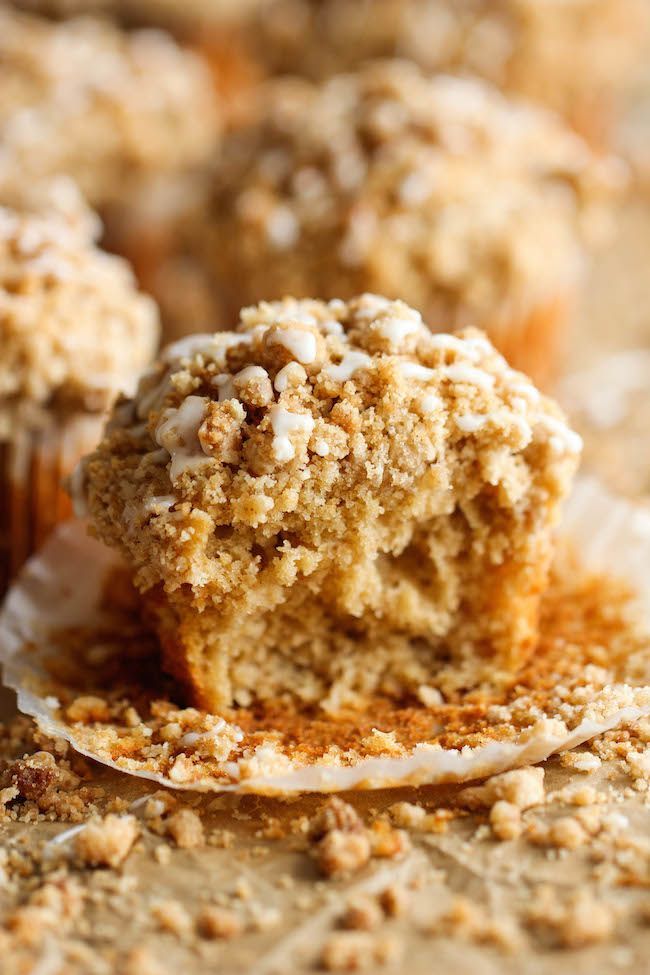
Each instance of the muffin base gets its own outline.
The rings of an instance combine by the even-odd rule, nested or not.
[[[34,431],[25,430],[16,433],[10,441],[0,444],[0,595],[4,594],[11,580],[29,556],[40,548],[55,526],[70,516],[72,509],[71,501],[63,485],[64,480],[71,474],[79,458],[95,446],[103,428],[103,416],[84,416],[69,418],[61,424]]]
[[[487,322],[483,326],[489,337],[511,366],[527,374],[541,387],[549,388],[558,377],[561,369],[566,332],[569,326],[574,302],[566,295],[561,295],[552,298],[532,308],[527,315],[516,318]]]

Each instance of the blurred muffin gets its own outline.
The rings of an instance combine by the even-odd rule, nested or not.
[[[444,0],[367,0],[351,4],[348,0],[275,0],[271,15],[260,14],[255,25],[258,51],[270,70],[281,73],[295,73],[318,79],[356,67],[365,59],[398,55],[413,60],[425,70],[468,73],[482,76],[501,88],[537,100],[562,113],[580,132],[599,143],[609,137],[620,103],[648,56],[650,8],[646,0]]]
[[[202,209],[186,236],[213,286],[226,322],[240,306],[285,295],[348,298],[365,290],[400,297],[419,309],[433,330],[475,325],[483,328],[512,363],[543,381],[555,367],[558,347],[584,259],[585,246],[602,226],[610,196],[624,176],[618,163],[599,159],[552,114],[508,100],[485,83],[444,76],[428,78],[407,62],[379,62],[318,86],[291,78],[270,84],[260,97],[256,119],[227,139],[214,171],[210,207]]]
[[[18,179],[26,186],[62,173],[75,181],[91,206],[98,209],[107,223],[107,235],[110,245],[130,243],[132,230],[138,233],[138,248],[124,247],[142,262],[158,263],[158,251],[164,251],[177,214],[199,190],[194,171],[211,157],[220,128],[208,69],[191,53],[182,50],[165,34],[151,31],[125,32],[107,23],[89,18],[56,23],[0,8],[0,187]]]
[[[53,215],[46,217],[0,208],[0,515],[0,589],[56,523],[68,514],[69,504],[61,484],[82,454],[92,448],[99,438],[105,413],[118,391],[128,385],[153,356],[158,342],[158,315],[152,300],[137,292],[129,267],[120,259],[101,252],[77,227]]]
[[[539,598],[545,588],[559,503],[568,490],[580,450],[580,439],[569,430],[559,409],[506,363],[479,331],[432,335],[415,309],[367,294],[348,303],[286,300],[245,309],[235,332],[193,336],[166,349],[156,367],[142,379],[135,399],[119,402],[101,445],[83,464],[83,489],[95,534],[126,556],[162,643],[165,667],[186,683],[196,704],[214,710],[287,696],[335,710],[343,705],[365,705],[373,692],[402,695],[434,681],[448,689],[509,682],[535,646]]]
[[[172,33],[182,42],[198,51],[210,66],[217,89],[223,99],[223,112],[229,118],[235,117],[256,83],[261,79],[267,68],[253,43],[262,22],[262,13],[273,7],[273,0],[189,0],[183,4],[176,0],[15,0],[15,6],[52,17],[63,18],[85,14],[101,14],[129,27],[153,26],[164,28]]]

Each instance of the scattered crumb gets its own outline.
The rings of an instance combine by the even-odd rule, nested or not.
[[[127,857],[139,833],[138,821],[132,816],[119,816],[111,813],[104,817],[91,820],[74,838],[75,853],[85,865],[93,867],[118,867]]]

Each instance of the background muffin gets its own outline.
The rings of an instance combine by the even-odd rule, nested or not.
[[[41,217],[0,208],[0,481],[2,496],[0,507],[0,583],[4,589],[8,577],[70,508],[61,481],[71,472],[80,455],[91,448],[100,436],[104,413],[119,390],[127,388],[154,353],[158,339],[158,317],[153,301],[137,292],[129,267],[120,259],[102,252],[76,228],[55,217]]]
[[[195,170],[212,156],[220,127],[210,75],[200,59],[178,47],[170,37],[158,31],[126,32],[106,22],[85,17],[56,24],[3,7],[0,11],[0,195],[4,184],[18,182],[25,186],[62,174],[74,179],[91,206],[99,210],[106,223],[109,242],[136,257],[139,264],[155,263],[178,214],[201,188]]]
[[[268,297],[297,296],[348,297],[366,290],[403,298],[420,310],[431,328],[446,330],[466,325],[482,326],[515,365],[544,379],[554,368],[558,337],[564,329],[588,242],[601,224],[603,205],[623,175],[617,164],[595,158],[582,141],[548,113],[509,101],[484,83],[443,76],[428,78],[407,62],[379,62],[319,86],[295,80],[283,80],[267,87],[254,122],[227,138],[212,180],[211,204],[188,229],[189,249],[195,251],[227,319],[240,306]]]

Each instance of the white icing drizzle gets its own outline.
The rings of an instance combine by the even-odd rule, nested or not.
[[[419,363],[405,361],[399,363],[399,369],[404,379],[411,379],[415,381],[428,382],[436,377],[436,370],[424,366]]]
[[[269,344],[281,345],[299,362],[303,364],[310,364],[315,360],[317,349],[316,336],[311,332],[298,329],[285,328],[269,336]]]
[[[472,433],[476,432],[485,426],[488,421],[489,417],[485,415],[472,413],[468,413],[455,418],[455,422],[458,428],[464,433]]]
[[[177,409],[173,408],[165,411],[156,429],[154,437],[157,443],[168,452],[171,458],[170,477],[173,482],[185,470],[206,459],[198,436],[198,432],[204,418],[209,399],[198,396],[188,396]]]
[[[581,453],[583,445],[582,439],[577,433],[573,431],[564,423],[556,418],[545,415],[540,415],[538,419],[540,423],[547,431],[550,435],[549,440],[550,445],[553,450],[558,453],[566,453],[577,454]]]
[[[208,333],[198,333],[186,337],[172,343],[162,350],[161,355],[162,360],[166,363],[171,363],[182,359],[191,357],[197,353],[202,352],[211,352],[215,350],[216,346],[216,339],[214,334]]]
[[[325,334],[330,335],[342,336],[344,333],[343,325],[337,320],[331,318],[320,323],[320,328]]]
[[[218,389],[218,398],[219,402],[237,398],[233,382],[233,376],[226,373],[220,373],[211,380],[211,384]]]
[[[277,392],[281,393],[285,391],[291,383],[298,385],[306,380],[307,375],[303,367],[296,362],[292,361],[279,370],[274,380],[274,387]]]
[[[325,440],[320,439],[315,442],[313,446],[313,450],[318,456],[325,457],[329,455],[330,451],[329,446]]]
[[[263,367],[255,365],[250,365],[245,367],[233,376],[233,382],[237,381],[243,384],[255,379],[264,380],[269,380],[270,378],[267,372]]]
[[[283,462],[291,460],[295,455],[295,448],[289,436],[293,431],[301,431],[310,435],[314,426],[314,418],[309,414],[294,414],[282,406],[276,404],[270,409],[269,414],[274,436],[272,444],[272,449],[276,460]]]
[[[177,499],[172,495],[155,495],[146,500],[144,504],[144,508],[147,512],[159,510],[164,511],[169,511],[172,506],[176,503]]]
[[[465,364],[457,363],[444,367],[444,374],[453,382],[474,385],[486,390],[491,389],[494,385],[494,377],[484,371]]]
[[[420,398],[419,403],[420,410],[425,414],[432,414],[441,411],[443,408],[443,403],[440,397],[434,393],[425,394]]]
[[[526,398],[531,402],[535,404],[539,403],[541,396],[540,392],[531,383],[523,382],[516,382],[508,385],[508,391],[516,395]]]
[[[398,345],[407,337],[422,330],[422,321],[415,318],[387,318],[378,322],[378,333],[392,343]]]
[[[345,354],[341,362],[337,365],[329,365],[324,371],[333,381],[344,382],[348,380],[360,369],[369,367],[372,363],[371,357],[365,353],[353,350]]]

